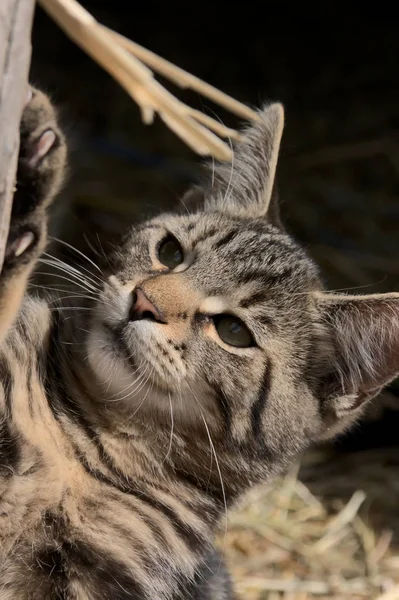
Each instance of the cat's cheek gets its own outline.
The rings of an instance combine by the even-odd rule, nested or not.
[[[88,336],[86,342],[87,357],[90,368],[95,375],[98,383],[102,387],[107,390],[107,394],[114,395],[120,393],[123,388],[132,380],[132,375],[128,368],[125,367],[124,361],[119,358],[111,339],[102,328],[98,326],[93,326]]]
[[[121,322],[126,321],[131,303],[131,295],[132,285],[123,284],[114,276],[110,276],[107,283],[105,285],[96,307],[95,314],[96,319],[100,322],[107,322],[113,326],[118,326]]]

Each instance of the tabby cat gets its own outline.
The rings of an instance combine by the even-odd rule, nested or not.
[[[234,165],[216,165],[202,187],[186,194],[187,214],[164,214],[132,230],[118,250],[101,264],[75,267],[41,257],[46,243],[46,210],[62,182],[66,150],[53,107],[41,92],[32,90],[22,118],[19,166],[6,257],[1,279],[0,508],[0,600],[229,600],[232,596],[229,580],[213,547],[214,534],[228,506],[253,485],[270,480],[314,442],[331,437],[355,420],[364,404],[399,372],[399,294],[352,296],[325,293],[315,264],[282,228],[273,196],[274,179],[283,123],[283,108],[276,103],[259,112],[259,120],[245,131],[245,140],[235,147]],[[82,291],[42,299],[26,293],[28,279],[38,260],[66,270],[60,276],[74,279]]]

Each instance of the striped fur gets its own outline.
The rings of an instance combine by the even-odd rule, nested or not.
[[[5,264],[1,278],[0,349],[0,600],[231,600],[229,579],[211,543],[227,508],[250,487],[276,475],[313,442],[347,426],[357,415],[362,404],[398,372],[398,297],[339,297],[324,295],[316,267],[303,250],[269,217],[283,111],[277,105],[262,112],[259,124],[246,131],[247,141],[237,148],[234,168],[220,166],[200,194],[200,208],[190,214],[161,216],[134,229],[106,264],[73,266],[50,260],[61,276],[75,281],[75,292],[43,299],[24,294],[28,278],[45,244],[47,206],[58,188],[64,168],[65,146],[49,101],[36,90],[22,120],[20,169]],[[218,335],[211,316],[223,313],[236,314],[251,331],[256,344],[245,348],[228,346]],[[133,291],[138,286],[162,315],[162,322],[129,319]],[[172,234],[184,250],[184,262],[171,271],[162,266],[157,253],[161,241]]]

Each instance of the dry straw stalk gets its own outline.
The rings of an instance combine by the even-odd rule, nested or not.
[[[245,119],[254,120],[259,118],[255,111],[169,62],[101,24],[75,0],[37,0],[41,5],[75,43],[79,46],[115,78],[140,107],[143,123],[151,124],[157,112],[164,123],[192,149],[200,155],[210,155],[219,160],[227,161],[232,159],[232,148],[221,138],[234,139],[241,139],[238,132],[225,126],[218,121],[186,105],[165,89],[154,77],[153,70],[181,87],[194,90],[226,109]]]

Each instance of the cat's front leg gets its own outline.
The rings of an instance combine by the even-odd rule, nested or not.
[[[0,342],[4,339],[18,312],[27,286],[28,279],[40,254],[43,250],[46,242],[47,228],[47,208],[60,187],[65,169],[66,148],[64,138],[58,127],[56,113],[48,98],[40,91],[31,88],[22,117],[20,129],[20,147],[17,178],[4,263],[0,278]]]

